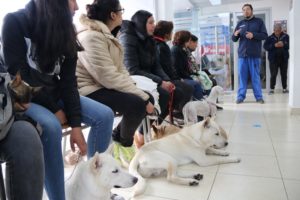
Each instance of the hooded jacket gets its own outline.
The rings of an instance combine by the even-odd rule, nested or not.
[[[81,127],[81,115],[79,95],[77,88],[77,83],[75,74],[77,55],[69,56],[71,55],[61,55],[61,59],[58,60],[54,71],[48,74],[41,72],[38,65],[33,55],[35,54],[34,41],[33,35],[35,18],[35,6],[33,1],[30,1],[26,6],[26,8],[13,13],[7,14],[4,20],[2,31],[2,39],[4,63],[9,73],[15,75],[19,69],[23,80],[32,86],[42,86],[41,91],[31,100],[34,102],[47,108],[54,113],[61,109],[57,101],[62,100],[64,104],[64,109],[68,122],[71,127]]]
[[[159,84],[163,81],[169,81],[170,79],[166,73],[163,70],[159,62],[154,40],[153,40],[152,36],[148,36],[146,29],[146,25],[148,18],[152,16],[152,14],[146,11],[139,11],[133,16],[131,21],[123,21],[121,29],[120,40],[121,43],[124,48],[124,63],[130,74],[135,75],[140,75],[145,76],[151,79],[155,82]]]
[[[251,19],[244,19],[239,22],[238,23],[234,31],[234,32],[239,29],[241,29],[240,33],[238,36],[232,35],[232,41],[236,43],[239,39],[240,40],[239,44],[238,53],[239,58],[243,58],[247,57],[254,58],[261,58],[262,40],[265,40],[268,36],[266,28],[263,21],[259,18],[257,18],[253,16]],[[252,32],[253,34],[253,38],[251,39],[246,38],[246,33],[248,32]]]
[[[130,76],[123,63],[123,49],[121,45],[108,28],[103,22],[96,20],[89,19],[86,15],[81,15],[80,20],[82,26],[78,32],[78,39],[84,49],[84,51],[79,52],[76,72],[78,83],[79,91],[81,95],[87,95],[102,88],[113,89],[121,92],[134,94],[146,101],[149,99],[149,95],[144,92],[140,89],[136,87],[135,83]]]

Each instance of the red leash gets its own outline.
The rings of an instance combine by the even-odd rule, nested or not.
[[[171,124],[174,124],[173,115],[173,104],[174,90],[175,90],[174,87],[169,90],[170,94],[169,105],[169,116]]]

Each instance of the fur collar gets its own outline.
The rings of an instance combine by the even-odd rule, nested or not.
[[[78,33],[88,30],[92,30],[103,33],[105,36],[111,39],[112,39],[116,38],[111,34],[111,32],[107,26],[107,25],[100,21],[99,20],[89,19],[86,14],[82,14],[79,19],[80,23],[81,23],[82,27],[80,27]]]

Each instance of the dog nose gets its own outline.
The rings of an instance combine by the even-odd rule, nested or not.
[[[134,184],[137,183],[138,179],[139,178],[134,177],[132,181],[133,181]]]
[[[225,142],[225,146],[229,145],[228,144],[228,142]]]

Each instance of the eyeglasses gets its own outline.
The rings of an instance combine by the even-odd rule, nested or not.
[[[121,12],[123,14],[125,10],[124,8],[120,8],[120,9],[115,10],[115,12]]]

